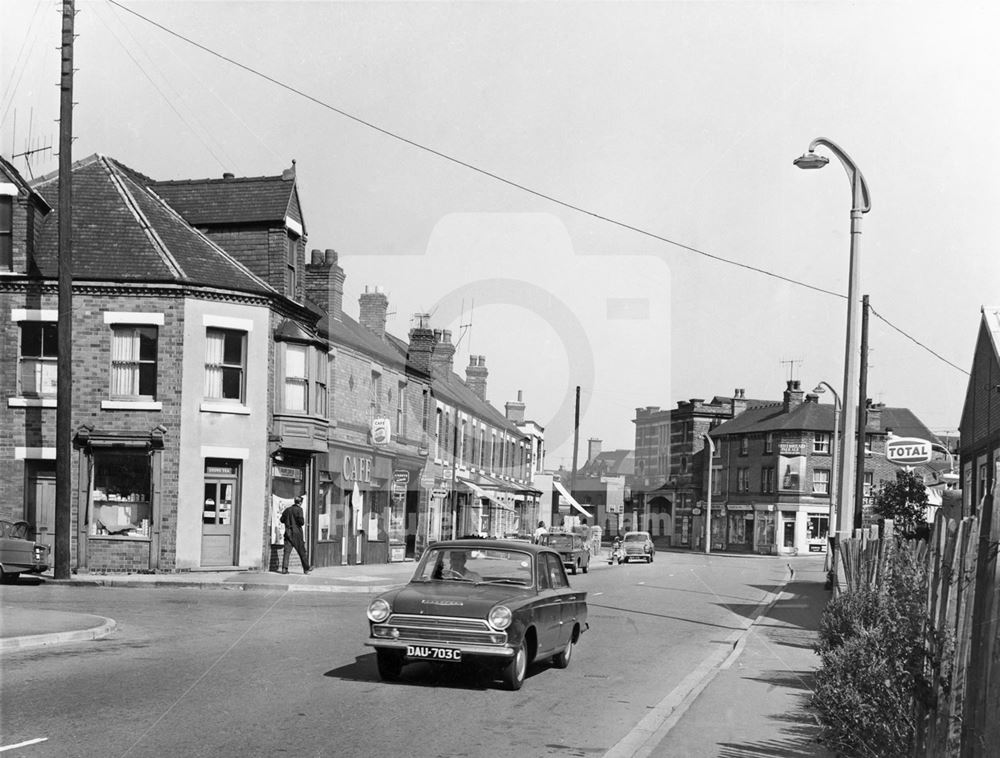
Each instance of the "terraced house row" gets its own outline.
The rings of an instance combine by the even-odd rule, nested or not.
[[[372,286],[360,296],[358,320],[344,312],[344,271],[334,250],[307,250],[307,229],[293,167],[277,176],[157,182],[106,156],[94,155],[73,165],[73,233],[72,568],[76,571],[178,571],[215,567],[275,568],[282,537],[278,516],[296,495],[305,498],[308,543],[315,566],[400,560],[417,555],[429,541],[466,533],[496,536],[518,531],[537,518],[538,492],[530,483],[544,461],[544,429],[524,417],[524,403],[512,402],[503,414],[486,400],[486,358],[472,355],[464,380],[454,373],[451,335],[418,317],[405,341],[386,332],[387,295]],[[0,429],[0,518],[28,520],[39,540],[52,542],[54,525],[59,175],[28,182],[0,156]]]

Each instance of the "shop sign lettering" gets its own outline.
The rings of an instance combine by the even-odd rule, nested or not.
[[[906,465],[931,461],[932,456],[931,447],[929,441],[918,438],[891,437],[886,446],[886,457],[890,462],[901,465]]]
[[[365,457],[348,455],[343,456],[343,465],[342,470],[343,476],[346,481],[355,481],[365,483],[371,483],[372,465],[372,459]]]

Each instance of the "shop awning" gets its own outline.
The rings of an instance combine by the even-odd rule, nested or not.
[[[459,477],[458,476],[458,481],[473,493],[477,497],[487,499],[499,505],[503,505],[494,495],[488,492],[472,481]]]
[[[578,511],[584,516],[589,517],[592,515],[582,507],[572,496],[558,480],[554,480],[553,484],[560,494],[562,496]]]

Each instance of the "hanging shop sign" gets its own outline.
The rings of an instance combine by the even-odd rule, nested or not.
[[[409,483],[410,474],[408,470],[393,470],[393,483],[405,485]]]
[[[886,457],[889,462],[899,465],[909,465],[927,462],[932,459],[931,443],[924,439],[909,437],[890,437],[886,445]]]
[[[377,445],[385,445],[389,443],[391,439],[391,426],[389,418],[379,417],[372,420],[371,432],[372,444]]]

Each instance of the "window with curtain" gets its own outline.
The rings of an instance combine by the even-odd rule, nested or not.
[[[158,330],[156,326],[144,326],[116,325],[112,327],[111,364],[111,394],[113,398],[145,399],[154,400],[156,395]]]
[[[0,270],[11,270],[13,266],[13,197],[4,194],[0,199]]]
[[[226,329],[209,328],[206,335],[205,398],[230,400],[245,402],[246,342],[246,332]]]
[[[296,412],[308,412],[308,346],[285,343],[284,410]]]
[[[20,395],[27,397],[46,397],[55,396],[57,391],[57,323],[32,321],[32,322],[21,322],[20,361]]]
[[[827,494],[829,491],[829,487],[830,471],[818,469],[813,472],[812,492],[818,494]]]
[[[314,348],[310,351],[313,357],[315,368],[312,374],[315,378],[313,387],[314,401],[312,407],[312,414],[326,418],[328,413],[328,393],[327,389],[328,373],[328,361],[326,353]]]

